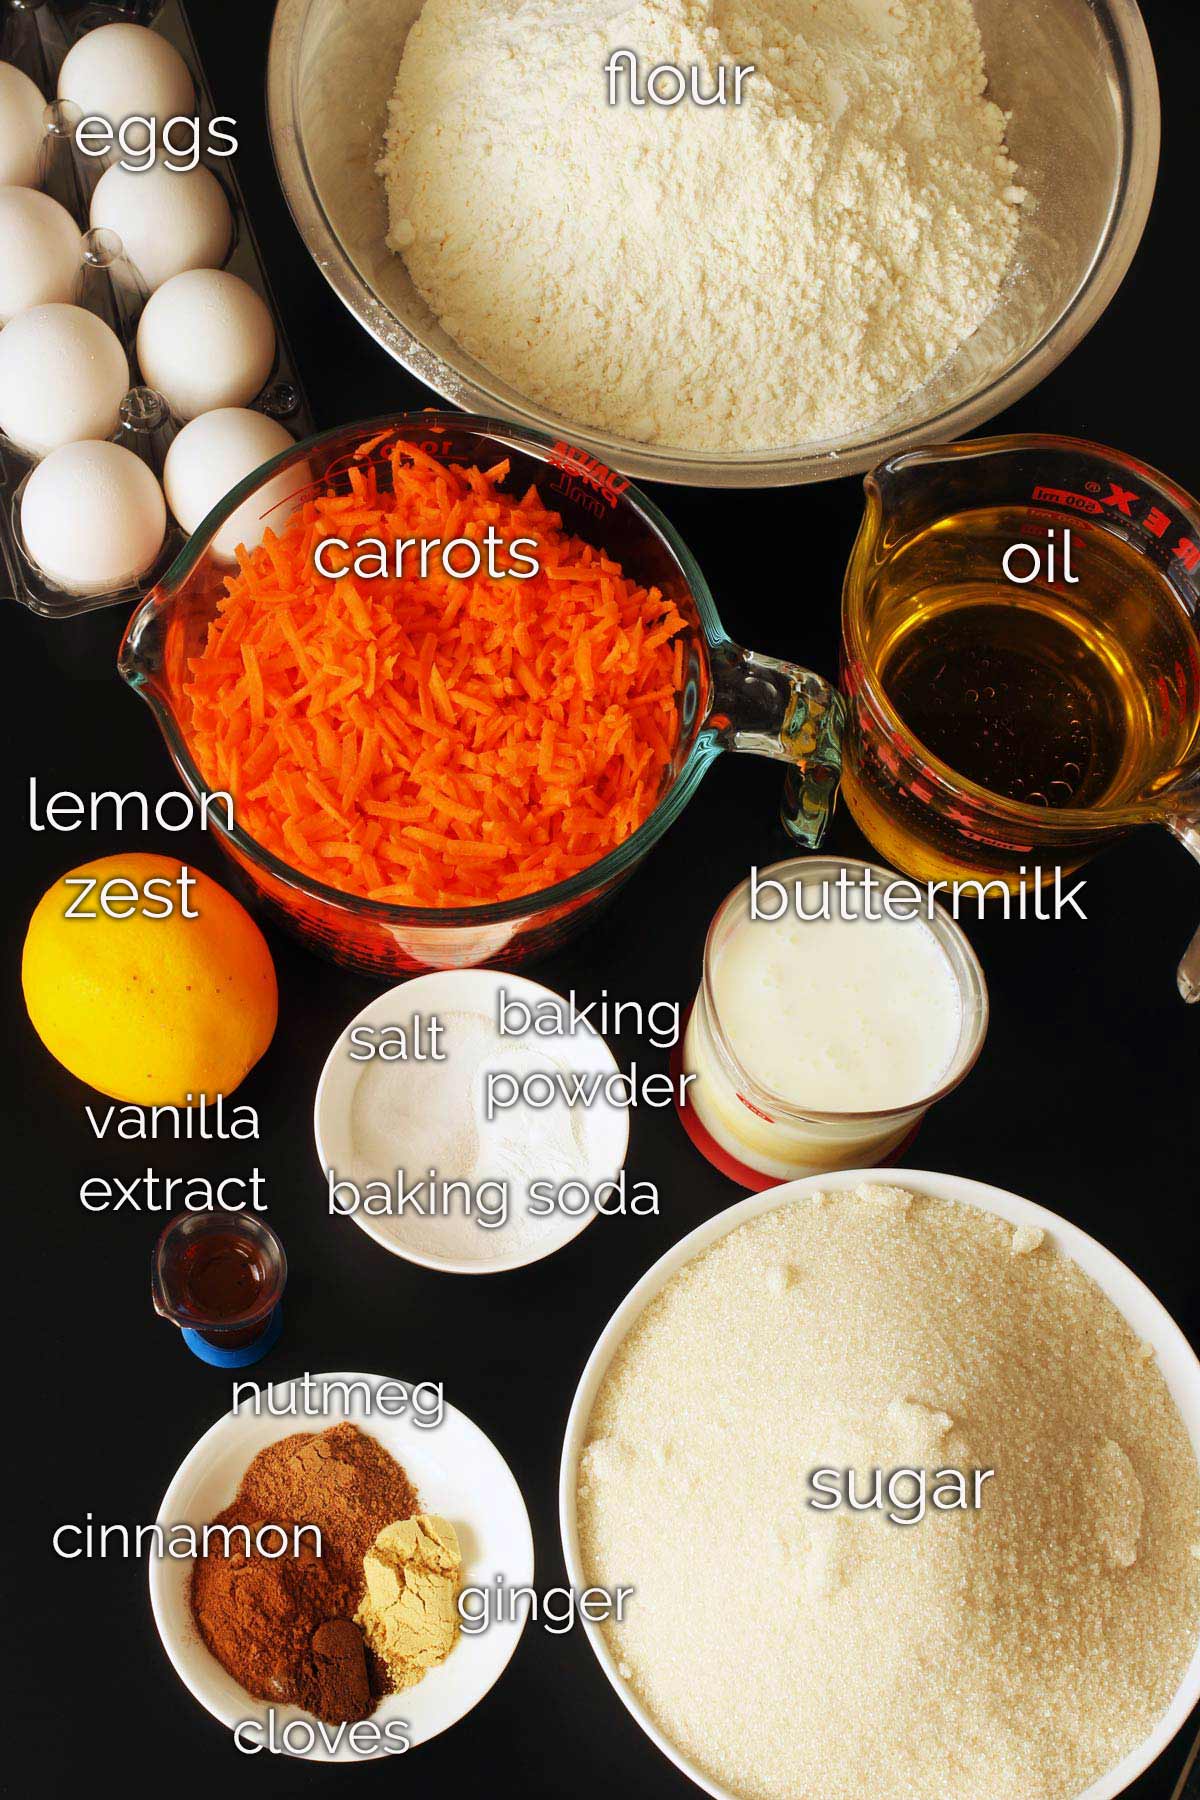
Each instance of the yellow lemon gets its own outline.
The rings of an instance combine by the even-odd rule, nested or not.
[[[72,1073],[110,1098],[142,1105],[177,1104],[232,1092],[268,1048],[277,1020],[277,986],[271,955],[262,933],[238,901],[199,870],[189,868],[186,884],[181,884],[182,865],[173,858],[148,854],[118,854],[81,865],[56,881],[41,899],[30,920],[23,951],[22,982],[29,1018],[46,1048]]]

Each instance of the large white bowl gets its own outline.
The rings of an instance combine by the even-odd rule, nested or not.
[[[164,1527],[183,1522],[201,1527],[232,1502],[249,1462],[264,1446],[297,1432],[319,1430],[349,1420],[377,1439],[410,1476],[424,1507],[449,1519],[457,1529],[463,1553],[463,1585],[491,1586],[499,1574],[511,1586],[532,1584],[534,1567],[532,1532],[521,1492],[503,1457],[483,1432],[461,1413],[447,1404],[441,1424],[431,1429],[417,1428],[408,1410],[397,1418],[361,1417],[334,1408],[318,1420],[227,1413],[201,1437],[180,1466],[165,1495],[157,1518]],[[296,1707],[274,1706],[250,1697],[214,1657],[199,1635],[188,1596],[193,1561],[149,1558],[150,1597],[156,1626],[176,1672],[201,1705],[231,1729],[246,1720],[265,1722],[274,1709],[279,1733],[291,1721],[309,1716]],[[413,1688],[385,1698],[371,1719],[380,1726],[406,1719],[412,1749],[451,1726],[479,1702],[499,1678],[515,1650],[524,1624],[524,1612],[516,1621],[497,1621],[485,1632],[461,1636],[450,1656]],[[377,1760],[390,1752],[359,1757],[343,1743],[334,1756],[319,1741],[303,1760],[346,1763]],[[367,1383],[373,1394],[385,1378],[357,1373],[313,1376],[316,1382]],[[294,1383],[280,1383],[269,1390],[279,1405]]]
[[[1140,1338],[1151,1345],[1200,1462],[1200,1363],[1179,1327],[1143,1282],[1108,1250],[1075,1225],[1044,1208],[1008,1192],[964,1178],[918,1170],[890,1168],[839,1172],[790,1182],[735,1204],[692,1231],[655,1263],[620,1304],[601,1335],[585,1367],[568,1418],[560,1474],[560,1522],[568,1579],[577,1590],[587,1584],[579,1544],[576,1495],[578,1464],[596,1397],[615,1352],[647,1305],[688,1261],[747,1220],[818,1191],[848,1190],[864,1182],[877,1182],[976,1207],[1011,1222],[1043,1227],[1058,1248],[1090,1276],[1124,1316]],[[1143,1743],[1086,1790],[1076,1800],[1114,1800],[1163,1752],[1200,1700],[1200,1644],[1166,1713]],[[739,1800],[730,1789],[714,1782],[672,1744],[618,1673],[616,1662],[599,1626],[581,1621],[606,1676],[642,1729],[678,1768],[715,1800]]]

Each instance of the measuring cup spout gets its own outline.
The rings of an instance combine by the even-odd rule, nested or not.
[[[793,838],[809,848],[817,848],[828,824],[841,774],[841,739],[844,720],[844,704],[836,689],[819,676],[794,664],[769,658],[726,641],[713,651],[714,704],[708,722],[721,748],[772,758],[790,765],[782,808],[783,823]]]
[[[118,672],[129,685],[140,691],[155,687],[161,678],[165,660],[166,638],[171,608],[171,595],[161,583],[151,591],[135,609],[126,628],[118,653]]]

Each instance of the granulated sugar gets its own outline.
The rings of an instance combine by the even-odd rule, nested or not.
[[[1168,1705],[1200,1636],[1200,1477],[1184,1427],[1155,1362],[1102,1292],[1047,1239],[966,1206],[877,1187],[783,1205],[736,1230],[688,1264],[641,1316],[617,1353],[594,1407],[580,1468],[579,1515],[587,1580],[635,1587],[624,1624],[605,1627],[622,1672],[668,1738],[709,1777],[752,1799],[1070,1800],[1142,1741]],[[914,1525],[893,1524],[884,1511],[812,1510],[810,1477],[816,1468],[853,1469],[860,1498],[874,1469],[989,1470],[977,1510],[930,1510]]]
[[[449,335],[518,391],[586,427],[691,450],[736,451],[817,441],[877,423],[929,379],[990,312],[1015,253],[1022,193],[1005,147],[1005,114],[988,98],[980,35],[969,0],[573,0],[427,0],[405,43],[379,172],[386,178],[392,246]],[[627,80],[611,105],[606,60],[621,47],[637,53],[643,83],[656,65],[697,71],[701,95],[717,94],[720,71],[753,66],[736,105],[630,103]]]

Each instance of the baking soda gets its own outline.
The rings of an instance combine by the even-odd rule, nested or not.
[[[412,1200],[386,1221],[409,1248],[431,1256],[486,1259],[534,1248],[542,1236],[561,1234],[561,1218],[530,1209],[529,1183],[581,1179],[589,1172],[587,1115],[562,1105],[536,1108],[519,1102],[490,1118],[486,1090],[504,1072],[522,1082],[537,1073],[557,1082],[568,1072],[551,1047],[502,1037],[494,1021],[482,1011],[448,1011],[441,1014],[448,1060],[419,1063],[371,1059],[358,1079],[351,1106],[351,1156],[337,1174],[363,1190],[371,1182],[388,1182],[394,1193],[412,1193]],[[502,1187],[505,1197],[502,1212],[497,1199]]]

